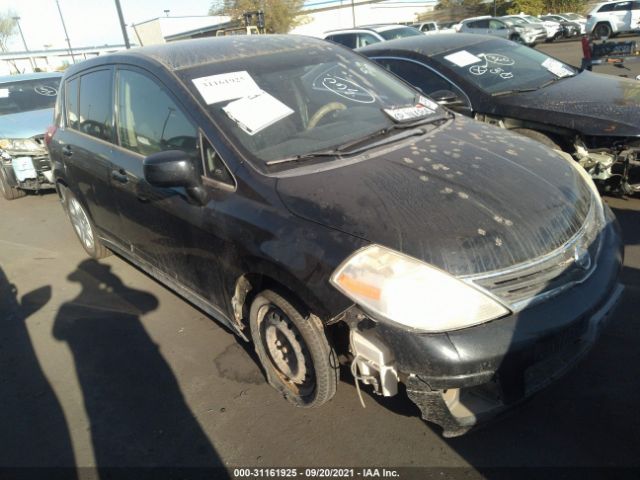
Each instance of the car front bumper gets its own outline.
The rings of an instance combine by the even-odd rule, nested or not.
[[[49,159],[48,154],[39,154],[35,155],[23,154],[11,155],[3,151],[1,156],[1,160],[7,179],[11,186],[25,190],[46,190],[55,188],[53,176]]]
[[[609,314],[617,304],[623,290],[619,280],[623,257],[623,249],[618,225],[608,210],[609,221],[604,233],[597,267],[587,280],[543,302],[503,318],[477,326],[440,334],[420,334],[387,324],[374,322],[363,333],[388,348],[398,377],[405,385],[408,396],[420,409],[424,419],[442,426],[444,437],[460,436],[475,426],[526,399],[566,372],[584,356],[595,342]]]

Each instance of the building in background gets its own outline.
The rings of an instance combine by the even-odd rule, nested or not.
[[[165,17],[160,17],[138,23],[132,25],[133,34],[132,39],[142,46],[154,44],[160,44],[178,40],[211,36],[215,36],[217,31],[229,27],[231,18],[227,16],[178,16],[174,17],[169,16]]]
[[[73,55],[67,48],[23,51],[19,52],[0,52],[0,76],[5,75],[28,73],[35,71],[39,71],[50,72],[64,69],[67,65],[96,56],[124,49],[126,45],[123,44],[119,45],[109,45],[86,47],[72,48]]]
[[[353,0],[307,0],[303,14],[302,24],[291,31],[291,33],[313,36],[321,36],[325,31],[375,24],[400,23],[409,23],[416,22],[419,15],[432,11],[437,3],[436,0],[419,1],[411,0]]]

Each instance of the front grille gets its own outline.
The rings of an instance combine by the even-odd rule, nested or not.
[[[38,172],[47,171],[51,170],[51,165],[50,160],[48,156],[38,156],[36,157],[32,157],[32,159],[34,166]]]
[[[542,257],[504,270],[464,278],[489,292],[516,311],[523,309],[524,307],[545,299],[577,283],[584,281],[595,269],[601,241],[600,237],[604,221],[600,200],[594,199],[583,226],[565,245]]]

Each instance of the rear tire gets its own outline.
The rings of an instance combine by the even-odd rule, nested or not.
[[[611,26],[607,23],[599,23],[593,28],[592,36],[596,39],[600,39],[605,37],[609,38],[612,37],[612,30]]]
[[[74,194],[66,187],[63,198],[66,204],[65,209],[77,236],[82,246],[89,256],[95,259],[99,259],[111,255],[111,252],[105,247],[97,236],[95,227],[93,223],[90,219],[86,211]]]
[[[3,196],[7,200],[12,200],[26,196],[26,192],[9,184],[4,168],[0,165],[0,190]]]
[[[318,318],[312,315],[305,317],[285,298],[271,290],[265,290],[256,296],[250,308],[250,328],[255,350],[265,371],[269,383],[291,403],[296,406],[306,408],[318,407],[329,401],[336,394],[338,373],[336,356],[328,341],[322,324]]]
[[[524,136],[530,138],[539,142],[551,148],[562,151],[562,148],[553,140],[545,134],[535,130],[524,128],[518,128],[510,130]]]

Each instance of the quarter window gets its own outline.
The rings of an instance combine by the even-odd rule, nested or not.
[[[121,146],[139,154],[146,156],[164,150],[182,150],[194,159],[199,157],[197,128],[190,122],[162,87],[154,81],[142,74],[129,70],[120,70],[118,74],[118,90],[117,109],[118,133]]]
[[[100,70],[83,75],[80,79],[80,95],[79,118],[77,125],[73,127],[87,134],[106,141],[111,141],[112,137],[112,99],[111,92],[112,74],[110,70]]]
[[[330,40],[345,46],[353,49],[356,48],[357,37],[356,34],[351,33],[347,34],[342,34],[332,35],[326,38]]]

